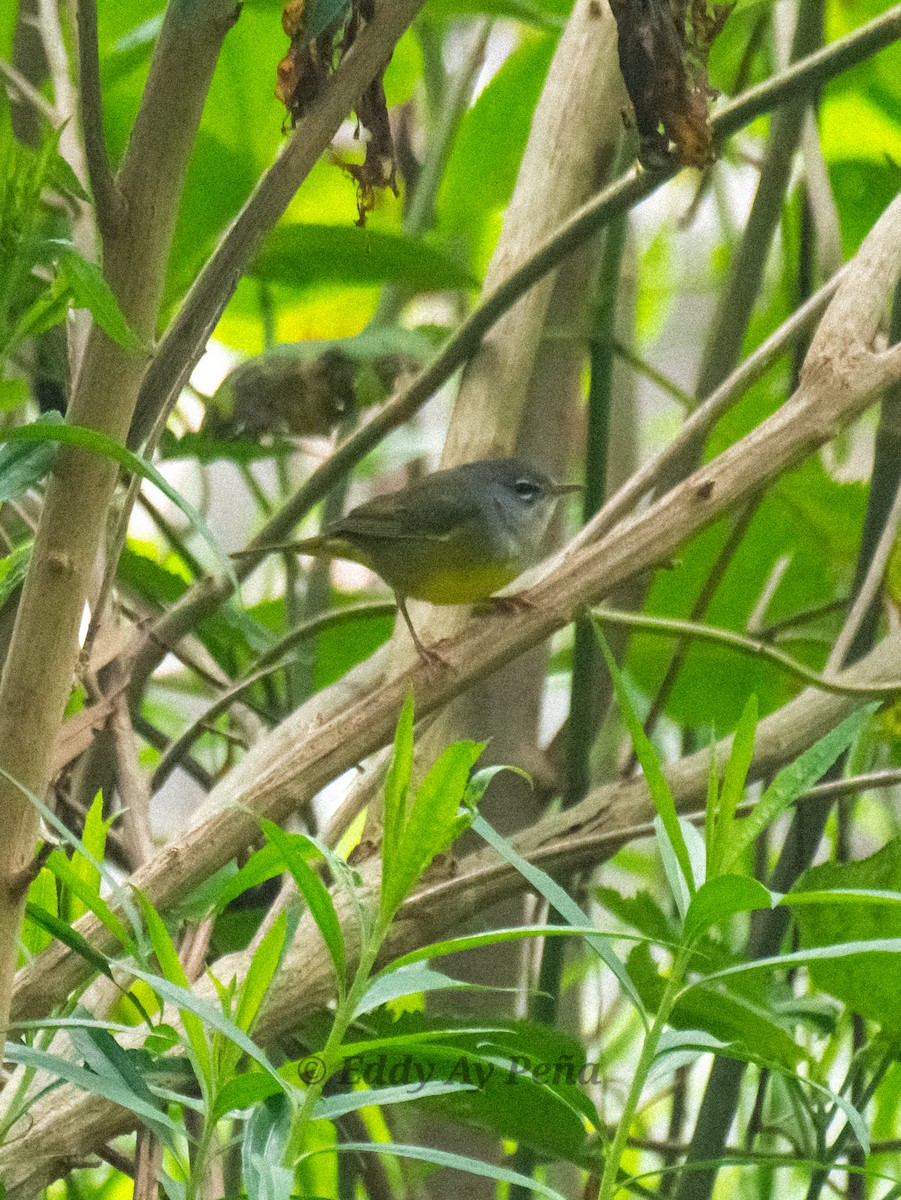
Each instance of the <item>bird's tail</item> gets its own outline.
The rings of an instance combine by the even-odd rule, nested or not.
[[[273,553],[289,553],[304,554],[319,557],[337,557],[337,550],[331,541],[320,535],[308,538],[282,543],[252,545],[243,550],[234,552],[229,557],[236,559],[246,557],[255,557]]]

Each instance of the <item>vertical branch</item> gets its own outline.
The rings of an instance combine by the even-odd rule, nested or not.
[[[778,223],[795,153],[799,144],[804,118],[810,101],[808,96],[802,96],[783,107],[774,116],[758,187],[740,246],[731,270],[728,287],[721,299],[706,347],[697,387],[699,397],[704,398],[718,386],[738,362],[745,330],[758,294],[774,231]],[[805,0],[797,6],[798,16],[792,44],[791,56],[794,61],[812,53],[822,41],[823,0]]]
[[[87,174],[94,200],[97,225],[103,238],[112,229],[120,208],[120,200],[109,163],[103,125],[103,110],[100,79],[96,0],[77,0],[80,112]]]
[[[52,751],[76,666],[79,627],[117,476],[115,464],[98,456],[68,449],[58,454],[50,481],[0,687],[0,818],[7,833],[7,851],[0,869],[0,1032],[6,1028],[24,896],[12,884],[32,858],[37,834],[37,817],[27,793],[42,795],[49,781]],[[218,0],[200,7],[170,4],[119,179],[126,216],[108,235],[104,259],[107,278],[128,321],[148,344],[154,335],[174,227],[188,160],[221,44],[236,14],[231,0]],[[69,419],[124,442],[146,363],[145,356],[124,350],[94,326],[90,332],[69,409]]]

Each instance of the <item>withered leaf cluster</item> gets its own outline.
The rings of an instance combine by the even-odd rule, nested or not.
[[[266,435],[288,435],[296,437],[328,436],[353,410],[383,401],[391,392],[400,376],[417,370],[421,358],[400,346],[395,348],[383,333],[369,339],[362,337],[325,342],[282,343],[240,364],[228,374],[207,404],[202,431],[218,441],[245,438],[257,440]]]
[[[354,362],[341,349],[333,347],[315,357],[272,352],[251,358],[229,374],[208,404],[203,425],[204,431],[219,439],[245,436],[256,438],[268,433],[287,433],[299,437],[328,435],[355,405]]]
[[[287,54],[278,65],[276,96],[286,107],[292,128],[319,95],[327,79],[351,48],[362,29],[374,16],[374,0],[349,0],[336,17],[321,30],[311,30],[311,14],[315,6],[310,0],[289,0],[282,12],[282,26],[291,43]],[[367,214],[374,206],[376,189],[388,187],[396,194],[396,157],[381,72],[367,88],[356,105],[357,124],[368,134],[364,163],[343,165],[357,183],[358,224],[364,226]]]
[[[715,159],[709,116],[709,101],[714,94],[708,83],[707,66],[710,48],[735,4],[701,0],[609,0],[618,28],[618,47],[620,66],[632,105],[639,138],[639,157],[645,166],[652,167],[676,160],[680,165],[704,167]]]

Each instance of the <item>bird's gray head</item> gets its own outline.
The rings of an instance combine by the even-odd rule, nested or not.
[[[513,541],[523,564],[534,561],[558,499],[562,495],[579,489],[580,485],[556,484],[537,468],[519,459],[509,458],[475,463],[469,465],[474,474],[473,482],[479,489],[484,499],[489,500],[501,519],[507,534]]]

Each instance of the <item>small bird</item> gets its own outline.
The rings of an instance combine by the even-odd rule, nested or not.
[[[534,562],[559,496],[582,489],[580,484],[554,484],[542,471],[516,457],[472,462],[431,474],[403,489],[376,498],[357,507],[313,537],[281,545],[260,546],[239,553],[246,555],[275,550],[356,561],[372,569],[390,585],[419,655],[428,662],[441,657],[420,642],[405,603],[410,598],[440,605],[473,603],[485,599],[514,580]]]

